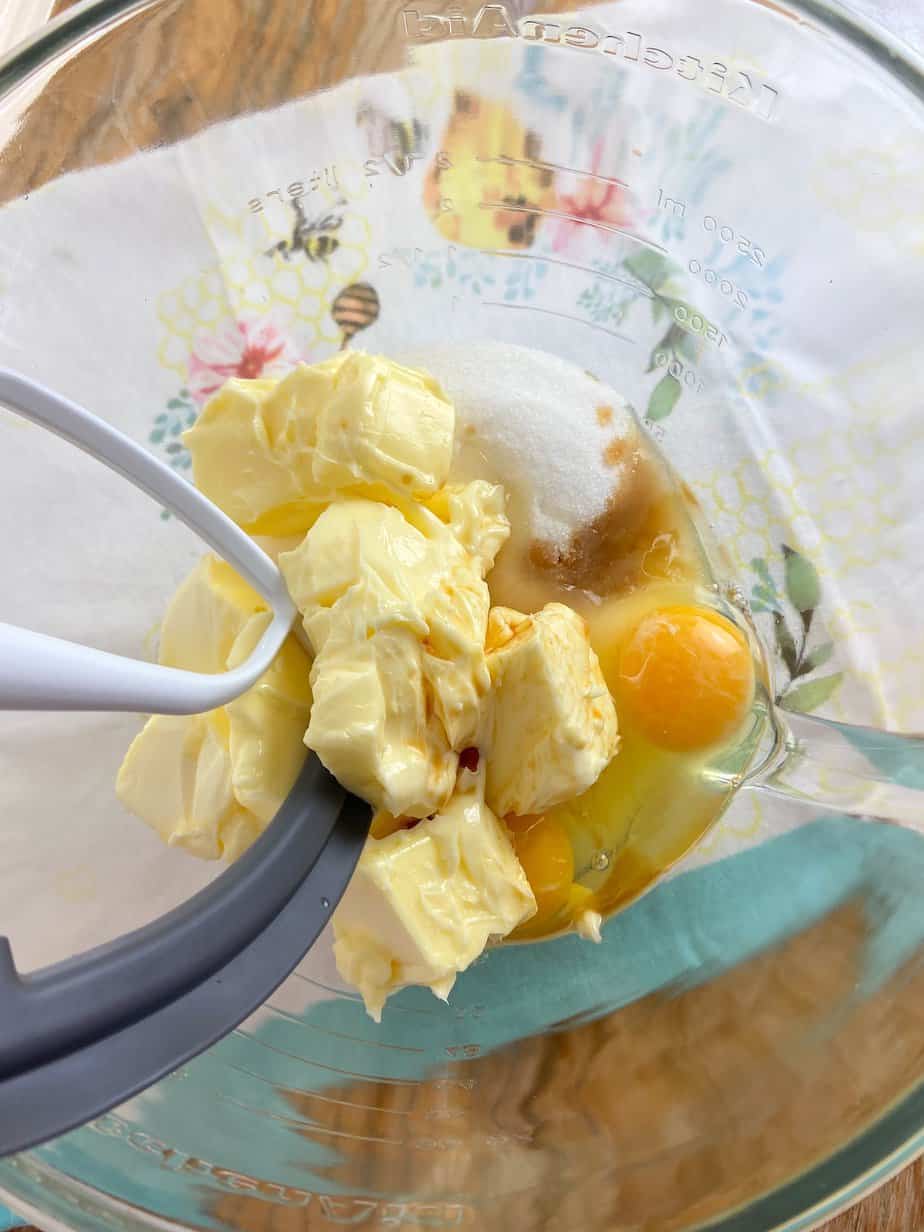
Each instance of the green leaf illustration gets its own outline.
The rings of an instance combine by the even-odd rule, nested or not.
[[[775,638],[777,647],[791,677],[798,675],[798,653],[793,636],[781,612],[775,610],[773,613]]]
[[[779,597],[775,590],[769,588],[762,584],[755,584],[752,589],[752,596],[767,606],[768,610],[780,610],[778,601]]]
[[[807,713],[817,709],[830,699],[842,683],[843,673],[839,672],[813,681],[808,681],[783,693],[779,700],[783,708],[794,712]]]
[[[829,641],[821,644],[813,649],[806,657],[801,668],[800,675],[806,675],[825,664],[831,659],[834,649],[833,643]]]
[[[767,588],[775,592],[775,584],[771,574],[766,560],[762,558],[753,558],[750,563],[753,570],[757,573],[761,580]]]
[[[682,392],[682,387],[678,381],[667,373],[655,387],[649,399],[646,418],[651,421],[659,421],[669,416],[673,410]]]
[[[653,372],[658,366],[657,359],[658,353],[665,352],[670,361],[682,338],[683,332],[673,323],[661,339],[652,350],[646,372]]]
[[[696,335],[680,328],[679,332],[680,336],[678,340],[676,348],[679,354],[685,358],[692,361],[698,358],[701,350],[701,341]]]
[[[175,397],[168,400],[167,407],[173,410],[186,409],[186,401],[179,398]]]
[[[668,263],[664,257],[653,251],[646,249],[634,254],[624,262],[625,268],[641,282],[653,289],[666,276]]]
[[[794,606],[804,617],[816,608],[821,598],[821,585],[816,569],[806,558],[784,543],[783,550],[785,562],[785,578],[786,592]]]

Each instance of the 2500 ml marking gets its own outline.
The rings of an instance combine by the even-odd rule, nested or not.
[[[713,215],[706,214],[703,219],[703,228],[706,232],[714,235],[724,244],[736,246],[739,253],[747,257],[753,264],[762,269],[766,267],[767,257],[765,250],[756,245],[749,239]]]

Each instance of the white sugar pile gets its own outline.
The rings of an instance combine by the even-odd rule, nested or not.
[[[457,410],[457,440],[464,450],[468,441],[485,456],[493,473],[516,497],[527,518],[529,537],[565,547],[574,532],[599,516],[630,475],[637,442],[637,424],[624,397],[580,369],[549,354],[510,344],[492,342],[430,348],[401,355],[400,362],[429,371],[440,383]]]

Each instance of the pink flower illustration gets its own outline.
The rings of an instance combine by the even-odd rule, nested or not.
[[[189,359],[189,390],[196,403],[201,405],[229,379],[235,377],[248,379],[282,375],[298,362],[299,357],[292,340],[266,319],[240,319],[217,334],[198,338]]]
[[[588,229],[586,223],[599,222],[618,227],[626,227],[630,221],[626,188],[614,179],[601,176],[599,170],[603,149],[602,139],[594,146],[590,170],[593,174],[581,180],[573,193],[560,193],[556,207],[558,211],[587,222],[565,220],[559,224],[553,243],[554,250],[560,252],[568,247],[572,238]]]

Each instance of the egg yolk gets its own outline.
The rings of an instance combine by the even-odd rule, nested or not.
[[[754,688],[754,663],[744,634],[729,619],[710,609],[687,604],[658,609],[644,616],[624,644],[619,657],[617,702],[621,704],[620,715],[633,724],[653,744],[672,751],[703,750],[727,740],[742,722],[752,703]]]
[[[506,823],[510,829],[516,854],[536,899],[538,912],[529,923],[533,924],[548,921],[568,903],[574,876],[574,857],[567,831],[562,823],[550,816],[507,817]]]

